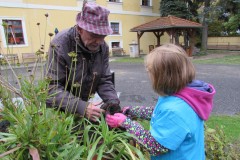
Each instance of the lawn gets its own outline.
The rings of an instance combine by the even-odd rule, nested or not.
[[[239,126],[240,120],[240,115],[231,116],[223,115],[212,115],[206,123],[208,126],[209,127],[215,129],[216,127],[220,127],[222,126],[227,140],[231,142],[236,142],[240,144],[240,124]],[[224,64],[239,65],[240,63],[240,55],[234,55],[230,56],[226,56],[221,58],[205,59],[199,59],[193,60],[193,63],[210,64]],[[138,58],[122,57],[117,58],[114,62],[131,63],[143,63],[144,61],[144,56]],[[149,126],[149,122],[145,121],[141,121],[145,128],[148,128]],[[219,51],[218,53],[214,52],[209,52],[209,54],[223,54],[223,53]]]
[[[236,65],[240,65],[240,55],[231,55],[220,58],[205,59],[201,59],[201,56],[201,55],[197,57],[200,57],[199,59],[193,59],[193,63],[204,64],[225,64]],[[115,59],[114,62],[127,63],[143,63],[144,61],[144,57],[145,57],[143,54],[142,56],[137,58],[124,57],[112,58]],[[209,54],[224,54],[220,52],[217,53],[214,53],[210,52]]]
[[[201,59],[197,59],[193,60],[193,63],[204,64],[229,64],[233,65],[231,64],[239,65],[240,63],[240,55],[234,55],[230,56],[226,56],[222,58],[204,59],[206,60],[202,59],[201,61]]]
[[[220,127],[222,126],[227,140],[230,141],[239,141],[240,144],[240,124],[239,126],[240,120],[240,115],[229,116],[225,115],[212,115],[206,123],[208,127],[213,128]]]
[[[143,63],[144,61],[144,56],[142,57],[131,58],[129,57],[119,57],[114,60],[114,62],[127,63]]]
[[[240,145],[240,124],[239,126],[240,119],[240,115],[229,116],[227,115],[211,115],[208,121],[205,122],[209,128],[215,129],[218,127],[223,127],[222,130],[224,131],[226,138],[227,141],[232,142],[238,142]],[[149,129],[149,121],[141,120],[138,121],[143,125],[145,129]]]

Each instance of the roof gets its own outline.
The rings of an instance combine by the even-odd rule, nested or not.
[[[161,17],[157,19],[141,25],[135,27],[129,30],[132,32],[145,31],[145,32],[150,31],[165,29],[170,28],[201,28],[202,26],[202,24],[195,22],[184,19],[178,17],[172,16],[169,16],[165,17]]]

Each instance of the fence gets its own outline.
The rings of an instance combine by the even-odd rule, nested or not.
[[[225,50],[240,50],[240,37],[209,37],[208,40],[208,49]]]

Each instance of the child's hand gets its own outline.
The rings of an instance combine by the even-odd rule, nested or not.
[[[126,106],[122,108],[122,113],[126,115],[128,115],[128,112],[130,108],[130,106]]]
[[[123,114],[130,118],[133,118],[130,111],[132,108],[132,106],[127,106],[123,107],[121,111],[122,111]]]
[[[122,124],[126,119],[127,118],[124,114],[120,113],[116,113],[113,115],[107,114],[106,119],[107,124],[111,127],[116,128],[121,126]]]

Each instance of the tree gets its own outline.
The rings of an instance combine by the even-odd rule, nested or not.
[[[211,6],[212,10],[210,11],[209,28],[209,35],[212,36],[218,36],[225,35],[223,36],[230,35],[237,35],[239,34],[235,31],[239,30],[240,32],[240,0],[218,0],[215,4],[211,4]]]
[[[204,0],[204,4],[203,17],[202,26],[203,24],[202,37],[202,47],[201,47],[204,52],[206,52],[207,48],[208,38],[208,24],[206,20],[208,18],[209,14],[208,10],[209,11],[210,4],[210,0]]]
[[[209,33],[217,35],[216,34],[223,28],[223,26],[218,24],[223,24],[223,22],[221,21],[217,23],[219,15],[220,15],[221,11],[220,7],[216,5],[216,3],[220,3],[219,1],[224,4],[228,3],[229,8],[235,12],[238,11],[238,7],[237,7],[232,4],[240,2],[240,0],[230,0],[233,2],[229,3],[229,1],[224,0],[215,1],[217,0],[161,0],[160,5],[160,16],[165,16],[172,15],[183,18],[196,21],[202,23],[203,29],[202,27],[201,42],[201,46],[202,50],[206,52],[207,48],[208,38],[208,27],[210,23],[210,29],[214,29]],[[231,22],[239,23],[237,22],[234,20],[238,20],[238,17],[234,17],[234,18]],[[230,26],[228,27],[232,26],[234,25],[228,25]],[[202,8],[202,10],[198,9]],[[228,26],[227,24],[226,27]]]
[[[224,26],[229,33],[229,35],[239,35],[239,33],[237,33],[237,30],[240,30],[240,14],[236,14],[238,15],[234,15],[230,17],[228,22],[224,23]]]
[[[198,9],[203,5],[204,1],[205,0],[161,0],[160,5],[160,16],[164,16],[173,15],[178,17],[196,21],[199,22]],[[184,34],[184,39],[185,45],[187,40],[188,35]],[[206,26],[204,27],[205,31],[204,34],[208,35],[207,34],[207,28]],[[205,38],[204,41],[207,42],[207,36],[203,37]],[[176,38],[177,40],[177,37]]]
[[[182,18],[187,19],[192,19],[193,15],[192,14],[188,8],[185,2],[184,1],[172,0],[162,0],[160,3],[160,16],[163,17],[170,15],[171,15]]]
[[[220,18],[221,19],[225,18],[225,21],[222,26],[229,35],[237,35],[236,31],[240,29],[240,0],[232,0],[228,1],[220,0],[217,5],[218,5],[224,8],[223,9]]]

